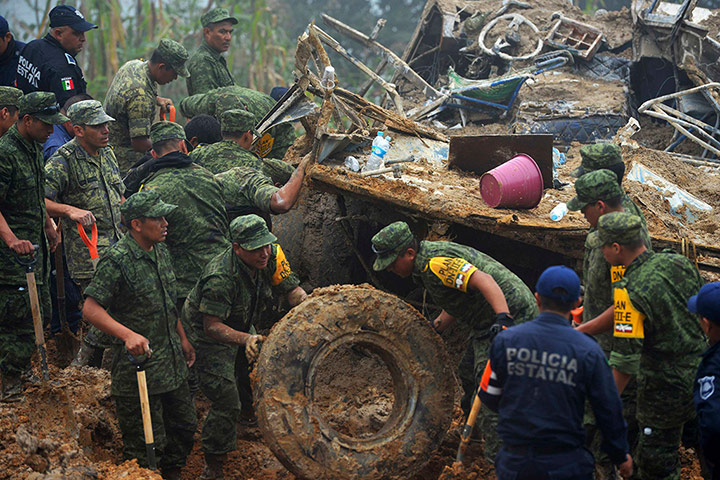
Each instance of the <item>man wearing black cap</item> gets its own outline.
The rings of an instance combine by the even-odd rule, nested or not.
[[[574,330],[570,323],[570,311],[579,305],[580,282],[576,273],[565,266],[553,266],[544,271],[537,282],[535,297],[541,314],[533,320],[498,333],[490,348],[490,367],[483,376],[479,396],[486,406],[499,413],[498,432],[504,444],[495,461],[497,479],[537,480],[592,479],[594,467],[592,455],[583,446],[585,435],[582,424],[585,401],[589,400],[604,438],[603,448],[624,477],[632,475],[632,463],[626,438],[627,430],[622,414],[622,404],[603,351],[594,340]]]
[[[19,56],[21,51],[26,44],[15,40],[13,34],[10,32],[8,22],[4,17],[0,16],[0,86],[14,86]]]
[[[86,92],[86,82],[81,69],[75,57],[83,48],[85,41],[85,32],[99,27],[86,21],[81,12],[69,5],[58,5],[49,12],[50,32],[43,38],[28,43],[21,53],[17,68],[17,86],[25,93],[36,91],[48,91],[54,93],[58,102],[61,106],[72,96]]]

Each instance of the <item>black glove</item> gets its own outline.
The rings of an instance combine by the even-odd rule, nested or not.
[[[512,316],[507,312],[505,312],[496,314],[496,318],[495,323],[489,328],[491,339],[494,339],[497,334],[506,329],[510,327],[514,324],[514,320]]]

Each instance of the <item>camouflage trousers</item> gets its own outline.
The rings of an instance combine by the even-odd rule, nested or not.
[[[162,394],[150,395],[149,400],[152,422],[152,426],[158,466],[163,469],[184,466],[187,458],[193,446],[193,436],[196,429],[197,421],[196,414],[187,383],[183,382],[179,388]],[[123,456],[126,460],[136,458],[141,466],[148,466],[141,409],[139,397],[113,396],[123,440]]]
[[[30,361],[35,349],[35,340],[28,288],[24,287],[0,287],[0,373],[15,376],[19,375],[30,367]],[[51,310],[49,293],[43,285],[38,285],[38,293],[40,301],[41,312],[49,314]]]
[[[201,390],[211,403],[210,407],[202,427],[202,450],[207,454],[220,455],[236,449],[236,442],[237,422],[240,416],[241,406],[237,385],[235,381],[211,373],[199,368],[198,372]]]
[[[678,449],[681,443],[683,427],[657,428],[650,425],[641,424],[636,459],[638,478],[642,480],[680,480],[681,467]]]

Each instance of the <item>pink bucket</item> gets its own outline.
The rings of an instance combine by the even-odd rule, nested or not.
[[[541,172],[537,164],[529,155],[519,154],[510,160],[483,174],[480,180],[480,187],[482,199],[491,207],[518,208],[533,208],[539,204],[543,193],[543,180]]]

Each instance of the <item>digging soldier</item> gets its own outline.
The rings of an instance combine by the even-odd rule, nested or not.
[[[601,248],[606,259],[612,266],[626,266],[624,278],[614,285],[614,304],[593,320],[579,326],[578,330],[592,334],[609,330],[614,332],[615,346],[622,342],[628,354],[626,363],[612,368],[618,389],[621,394],[632,376],[638,376],[637,415],[640,437],[636,459],[640,478],[644,480],[655,479],[680,479],[679,447],[684,424],[695,418],[693,403],[693,383],[700,356],[706,345],[704,336],[696,317],[688,311],[687,300],[700,289],[702,281],[697,270],[687,258],[673,253],[653,253],[645,247],[642,234],[642,222],[637,216],[624,212],[614,212],[601,216],[596,230],[587,239],[591,248]]]
[[[34,336],[32,316],[24,268],[15,261],[13,254],[22,255],[33,254],[38,258],[34,270],[42,312],[46,317],[50,317],[49,276],[49,252],[56,249],[58,238],[54,223],[46,213],[44,198],[45,173],[43,168],[42,145],[52,131],[52,126],[67,121],[66,117],[59,113],[54,94],[47,92],[33,92],[22,97],[19,102],[18,120],[0,140],[0,237],[3,241],[0,245],[0,371],[3,378],[2,401],[16,401],[20,399],[22,390],[20,375],[30,368],[30,359],[34,349]]]
[[[575,183],[576,196],[568,202],[568,210],[581,211],[590,225],[589,235],[596,230],[599,219],[605,214],[613,212],[623,212],[627,196],[618,183],[616,175],[611,170],[601,169],[582,175]],[[622,279],[624,267],[613,267],[606,261],[601,248],[592,248],[586,240],[583,264],[583,281],[585,288],[583,304],[583,318],[588,321],[600,315],[613,304],[613,293],[612,284]],[[587,420],[587,425],[593,437],[591,448],[597,463],[597,479],[614,478],[614,467],[601,450],[601,439],[593,418],[589,413]],[[614,349],[612,332],[602,332],[595,337],[612,365],[621,369],[626,361],[633,362],[633,352],[624,352],[625,342],[621,342]],[[625,389],[622,396],[625,418],[628,424],[629,440],[631,447],[635,445],[638,432],[636,414],[636,385],[633,380]],[[641,229],[644,245],[651,251],[650,237],[644,224]]]
[[[433,322],[436,330],[442,332],[458,319],[472,327],[469,344],[460,366],[459,374],[463,384],[464,394],[462,404],[464,412],[469,412],[480,378],[488,359],[488,350],[494,333],[515,324],[531,320],[538,312],[534,297],[526,285],[513,273],[494,259],[470,247],[446,241],[417,241],[406,222],[396,222],[385,227],[372,238],[372,247],[377,256],[373,266],[376,271],[387,270],[403,278],[412,277],[415,282],[423,286],[443,310]],[[484,407],[480,413],[478,426],[485,439],[485,456],[492,462],[500,447],[496,431],[497,414]]]
[[[217,174],[228,170],[234,167],[250,167],[262,171],[276,183],[282,184],[286,183],[294,171],[293,167],[284,161],[270,158],[262,158],[249,150],[256,132],[255,127],[255,117],[249,111],[242,109],[234,109],[223,112],[220,118],[222,136],[223,140],[195,151],[191,156],[194,162],[205,167],[213,173]]]
[[[20,100],[23,96],[22,91],[13,87],[5,86],[0,86],[0,138],[18,121],[18,109]]]
[[[69,272],[73,282],[83,291],[92,279],[95,269],[87,247],[81,238],[76,224],[80,224],[86,231],[94,224],[97,229],[97,248],[100,255],[122,237],[120,205],[124,200],[123,187],[114,153],[108,145],[109,123],[115,120],[105,113],[100,102],[95,100],[84,100],[69,106],[68,114],[73,126],[74,138],[56,151],[46,163],[45,203],[49,214],[53,217],[65,218],[65,247]],[[74,365],[84,365],[88,363],[92,354],[97,353],[93,366],[99,366],[103,349],[110,346],[110,338],[92,327],[84,339]]]
[[[110,143],[114,150],[122,177],[151,147],[149,133],[158,108],[167,113],[172,105],[172,100],[157,96],[157,85],[166,85],[180,76],[188,78],[189,74],[185,66],[188,54],[185,48],[174,40],[162,39],[153,53],[149,61],[133,60],[126,63],[118,70],[106,94],[104,105],[105,111],[117,120],[110,127]]]
[[[268,229],[263,219],[253,214],[234,219],[231,225],[232,245],[208,263],[198,281],[188,297],[183,310],[184,321],[191,325],[191,339],[197,351],[197,367],[202,391],[212,404],[202,428],[202,446],[206,463],[201,479],[224,479],[223,468],[227,453],[236,448],[236,426],[241,414],[241,401],[236,380],[236,357],[243,356],[238,347],[243,347],[250,361],[258,354],[263,337],[254,333],[254,324],[273,303],[273,293],[285,294],[291,307],[301,303],[306,297],[280,246],[275,243],[277,239]]]
[[[229,49],[232,37],[233,28],[238,22],[236,18],[230,15],[227,9],[218,7],[210,10],[201,16],[201,24],[203,28],[203,41],[199,48],[189,58],[187,65],[190,76],[186,80],[188,95],[202,94],[216,88],[230,86],[235,84],[233,77],[222,54]]]
[[[116,338],[112,347],[111,390],[123,439],[123,454],[125,459],[137,458],[140,465],[148,466],[135,365],[131,363],[128,353],[134,357],[147,356],[145,367],[153,432],[159,465],[165,479],[180,480],[180,472],[192,447],[196,423],[195,409],[187,384],[188,367],[194,362],[195,353],[178,318],[175,302],[177,286],[168,251],[162,243],[166,238],[168,224],[165,217],[177,207],[164,203],[156,190],[134,194],[120,207],[128,232],[119,241],[109,248],[98,264],[97,271],[85,292],[84,318],[102,331]]]

